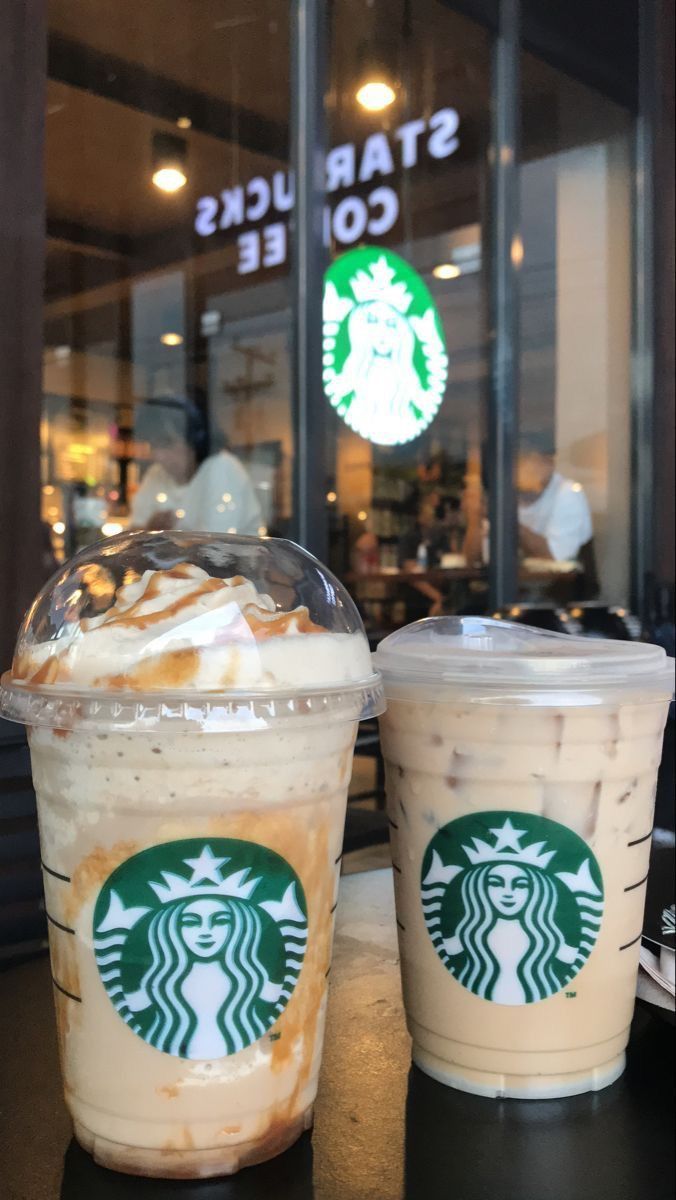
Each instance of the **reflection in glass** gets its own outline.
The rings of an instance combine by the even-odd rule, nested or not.
[[[360,52],[355,56],[354,35],[348,6],[334,8],[332,38],[331,140],[336,158],[328,179],[340,186],[349,178],[367,209],[378,191],[388,198],[378,211],[383,220],[375,227],[355,213],[356,229],[348,245],[341,237],[340,198],[334,212],[330,250],[334,258],[355,244],[391,249],[409,265],[429,291],[437,311],[449,364],[433,414],[405,437],[378,428],[390,371],[402,392],[422,361],[418,343],[409,348],[408,308],[389,313],[382,305],[358,304],[351,315],[354,345],[362,353],[338,364],[323,402],[336,408],[327,414],[329,472],[326,506],[332,565],[348,581],[373,635],[418,617],[470,606],[481,601],[482,559],[468,560],[465,550],[465,486],[481,468],[486,382],[482,246],[490,100],[490,37],[487,31],[435,0],[395,10],[380,0],[371,6]],[[383,53],[377,31],[388,34],[390,73],[395,94],[387,109],[368,113],[355,100],[355,78],[376,78]],[[341,395],[347,391],[355,414],[341,416]],[[339,289],[339,301],[351,299]]]
[[[209,0],[197,16],[180,0],[151,3],[133,13],[121,4],[98,11],[63,0],[50,0],[50,52],[46,136],[47,229],[42,476],[42,517],[58,560],[92,542],[133,527],[190,528],[248,533],[287,531],[291,517],[292,440],[288,367],[287,226],[293,191],[288,172],[289,53],[287,4],[266,0],[234,13],[228,0]]]

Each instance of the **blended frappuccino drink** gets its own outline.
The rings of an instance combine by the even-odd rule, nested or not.
[[[415,1062],[430,1075],[454,1087],[489,1096],[540,1097],[568,1095],[604,1087],[621,1074],[634,1002],[657,771],[673,675],[663,651],[653,646],[584,640],[479,618],[440,618],[423,621],[391,635],[379,647],[374,660],[384,676],[388,708],[381,720],[394,867],[404,997]]]
[[[103,1164],[125,1172],[193,1178],[231,1172],[280,1152],[310,1125],[319,1069],[347,790],[358,719],[379,709],[380,696],[361,622],[347,594],[318,562],[290,543],[234,537],[140,534],[118,538],[80,554],[37,599],[23,626],[11,675],[4,680],[3,711],[27,723],[38,806],[56,1013],[66,1098],[78,1139]]]

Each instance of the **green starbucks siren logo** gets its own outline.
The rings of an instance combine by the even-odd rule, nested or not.
[[[211,838],[168,842],[136,854],[114,870],[98,894],[93,921],[94,947],[101,980],[117,1012],[134,1032],[159,1051],[189,1059],[214,1059],[235,1053],[262,1037],[286,1006],[296,984],[303,962],[307,939],[307,911],[302,885],[284,858],[264,847],[242,840]]]
[[[438,956],[458,982],[481,998],[508,1006],[536,1002],[557,993],[575,977],[589,957],[597,939],[603,914],[603,884],[598,864],[584,841],[563,825],[543,817],[517,812],[494,811],[464,816],[442,827],[427,846],[422,865],[421,886],[423,916]]]
[[[323,387],[331,404],[351,429],[376,444],[389,445],[410,442],[428,426],[439,409],[446,388],[448,361],[441,322],[428,288],[413,268],[397,255],[385,249],[362,246],[337,258],[326,272],[323,308]]]

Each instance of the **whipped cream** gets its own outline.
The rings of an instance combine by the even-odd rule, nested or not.
[[[15,660],[12,677],[30,684],[83,686],[99,690],[141,691],[168,690],[226,691],[244,688],[281,689],[338,685],[368,679],[373,673],[367,641],[363,633],[333,633],[314,623],[303,605],[283,613],[268,594],[259,593],[252,582],[240,575],[229,579],[215,578],[194,564],[185,563],[168,570],[147,570],[141,577],[118,588],[114,604],[102,615],[71,623],[67,636],[25,649]]]

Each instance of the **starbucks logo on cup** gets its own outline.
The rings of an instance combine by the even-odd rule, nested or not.
[[[506,1005],[520,1005],[546,999],[570,983],[590,956],[598,936],[603,914],[603,883],[598,863],[585,842],[565,826],[540,816],[502,810],[468,815],[444,825],[430,842],[424,855],[421,876],[421,895],[424,920],[439,959],[460,984],[480,998]]]
[[[160,1051],[187,1059],[215,1059],[238,1052],[262,1037],[286,1007],[302,969],[307,940],[307,910],[302,884],[289,864],[278,854],[255,843],[230,838],[176,840],[142,851],[114,869],[98,895],[93,920],[94,948],[101,981],[116,1011],[135,1034]]]

